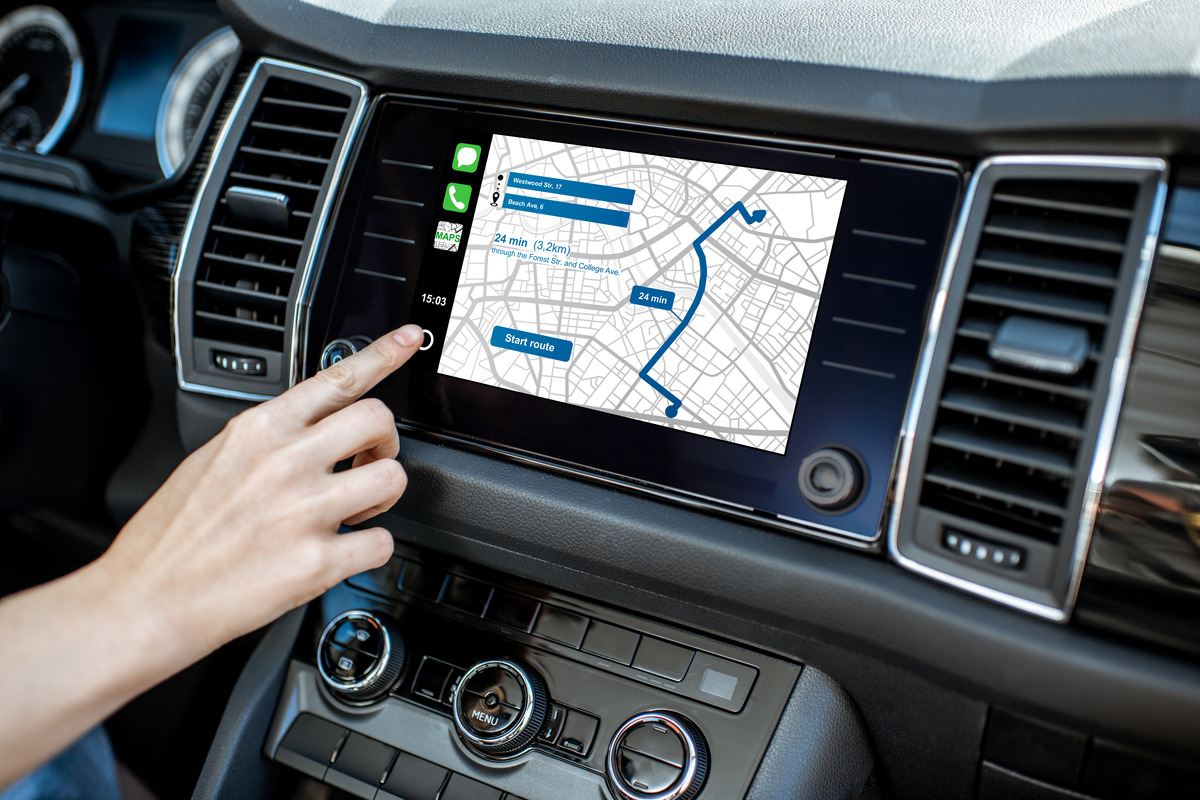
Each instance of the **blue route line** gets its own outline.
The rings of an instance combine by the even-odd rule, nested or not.
[[[707,260],[701,244],[708,238],[736,213],[740,213],[748,224],[755,224],[765,219],[766,211],[762,208],[750,214],[742,202],[738,202],[733,205],[707,229],[693,241],[693,247],[697,253],[700,265],[700,275],[697,292],[686,314],[680,323],[641,370],[638,375],[671,403],[663,411],[668,418],[675,418],[682,404],[682,400],[649,376],[649,372],[665,354],[686,328],[692,319],[702,298],[706,287],[707,273]]]

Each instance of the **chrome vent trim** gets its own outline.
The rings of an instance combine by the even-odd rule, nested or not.
[[[178,384],[185,390],[246,400],[266,400],[296,382],[303,298],[307,296],[311,275],[323,246],[331,208],[367,111],[367,88],[359,82],[323,71],[266,58],[256,62],[221,133],[191,211],[172,277],[172,310]],[[232,187],[244,187],[241,197],[281,195],[287,200],[288,228],[280,229],[235,218],[225,207],[225,196]],[[233,353],[266,358],[270,372],[264,379],[221,374],[205,361],[207,345],[230,340]],[[335,99],[327,102],[295,98],[311,92]]]
[[[1077,593],[1109,455],[1166,196],[1165,163],[1159,159],[1090,157],[999,157],[984,161],[974,175],[934,305],[912,406],[904,427],[895,501],[888,524],[888,550],[902,566],[965,591],[1059,622],[1068,619]],[[1093,346],[1077,381],[999,367],[988,358],[986,345],[1001,319],[1015,314],[1056,318],[1088,329]],[[932,510],[953,521],[960,517],[922,503],[940,496],[974,498],[988,516],[966,513],[965,533],[987,542],[989,531],[998,531],[1000,547],[1019,545],[1031,534],[1047,561],[1040,582],[992,574],[938,551],[944,526],[917,519]],[[998,459],[1042,468],[1047,481],[980,482],[979,475],[948,466],[930,455],[940,455],[960,447],[978,459]],[[1018,534],[992,524],[1016,505],[1033,525]],[[1080,185],[1092,189],[1107,184],[1117,195],[1045,193],[1044,187]],[[1023,447],[1003,434],[1035,430],[1041,427],[1047,439],[1068,448],[1043,448],[1039,432]],[[1041,398],[1060,397],[1049,411],[1027,401],[1027,392]],[[981,418],[1000,435],[979,435]],[[1131,197],[1126,211],[1115,197],[1124,191]],[[1010,390],[991,392],[988,376]],[[1122,237],[1118,233],[1123,224],[1135,226]],[[1072,438],[1078,443],[1078,461],[1073,459]]]

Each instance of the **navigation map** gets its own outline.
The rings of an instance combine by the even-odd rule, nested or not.
[[[785,450],[845,189],[846,181],[500,135],[491,142],[439,368],[440,373],[778,453]]]

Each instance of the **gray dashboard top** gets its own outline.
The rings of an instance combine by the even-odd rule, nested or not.
[[[354,75],[379,88],[726,129],[735,128],[813,140],[963,158],[1006,152],[1081,152],[1171,156],[1200,149],[1200,0],[1011,0],[1002,4],[989,0],[659,0],[218,0],[249,49]]]
[[[305,3],[378,25],[432,29],[663,49],[886,71],[973,81],[1131,75],[1200,75],[1200,4],[1193,0],[1008,0],[1000,4],[991,0],[735,0],[504,0],[299,0]]]

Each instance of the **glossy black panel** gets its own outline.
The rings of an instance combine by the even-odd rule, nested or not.
[[[1121,417],[1077,608],[1080,621],[1200,654],[1200,376],[1200,248],[1193,234],[1200,226],[1200,189],[1177,188],[1171,198],[1152,284],[1141,322]]]

